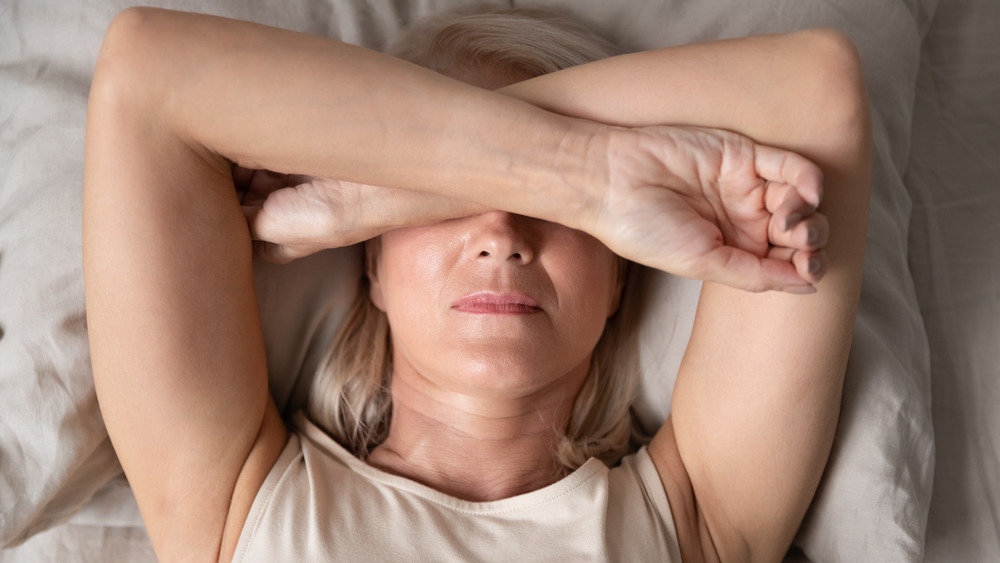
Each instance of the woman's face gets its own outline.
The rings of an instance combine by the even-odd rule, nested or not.
[[[617,257],[601,243],[584,233],[547,221],[496,211],[426,226],[400,229],[383,234],[379,252],[371,267],[371,299],[388,315],[393,342],[396,375],[418,374],[438,386],[465,393],[511,397],[531,395],[567,379],[582,381],[607,318],[616,310],[620,293]]]

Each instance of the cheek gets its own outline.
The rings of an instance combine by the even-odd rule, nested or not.
[[[617,259],[613,253],[596,240],[577,236],[572,239],[563,242],[566,248],[560,252],[554,252],[548,268],[554,285],[558,289],[564,329],[594,346],[602,333],[607,319],[614,311],[617,295]]]
[[[453,253],[452,244],[444,243],[435,236],[415,230],[404,230],[399,232],[394,231],[383,235],[377,267],[378,284],[382,299],[395,339],[428,339],[436,332],[431,330],[442,295],[448,281],[448,268],[449,258]]]
[[[425,302],[408,297],[416,294],[422,295],[439,293],[447,279],[449,257],[455,253],[455,237],[447,233],[439,233],[440,229],[418,228],[394,230],[382,235],[381,249],[377,263],[378,275],[383,292],[388,300],[401,305],[414,301]]]
[[[614,303],[618,282],[617,257],[601,243],[589,237],[578,235],[563,243],[568,249],[562,252],[554,253],[556,263],[549,268],[558,287],[562,287],[567,298],[572,298],[580,309],[588,314],[607,318]]]

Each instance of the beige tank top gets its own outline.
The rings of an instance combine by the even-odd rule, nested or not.
[[[240,538],[234,562],[317,561],[464,561],[609,561],[681,561],[668,501],[652,461],[644,448],[611,470],[594,458],[563,479],[537,491],[497,501],[473,502],[457,499],[416,482],[371,467],[347,451],[300,413],[295,419],[298,430],[293,433],[255,499]]]

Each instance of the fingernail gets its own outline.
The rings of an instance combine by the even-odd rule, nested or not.
[[[822,268],[822,261],[817,257],[813,257],[808,260],[808,272],[811,274],[817,274]]]
[[[809,226],[807,230],[807,242],[809,245],[813,245],[817,243],[819,239],[819,232],[817,228],[813,226]],[[812,261],[810,261],[810,269],[812,266]]]
[[[789,216],[786,220],[785,227],[784,229],[786,232],[792,229],[802,218],[801,214],[796,213]]]
[[[817,290],[814,286],[810,285],[797,285],[795,286],[789,286],[782,288],[782,291],[793,294],[804,295],[813,294],[817,292]]]

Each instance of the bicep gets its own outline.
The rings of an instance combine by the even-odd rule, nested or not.
[[[817,293],[803,296],[774,292],[755,294],[712,283],[704,283],[692,332],[675,384],[670,418],[649,446],[671,501],[682,549],[703,548],[701,559],[717,555],[720,560],[767,561],[781,559],[810,504],[827,461],[837,423],[843,381],[858,296],[865,234],[863,226],[867,199],[866,158],[843,163],[852,173],[838,167],[828,168],[823,211],[831,221],[828,274],[817,285]]]
[[[727,287],[705,284],[692,336],[675,386],[671,418],[677,455],[690,479],[697,510],[724,560],[735,551],[750,560],[770,560],[786,550],[811,500],[827,460],[839,412],[842,381],[853,322],[854,287],[840,291],[838,279],[825,278],[816,295],[746,294]]]
[[[779,559],[790,543],[811,500],[827,460],[839,412],[842,381],[852,326],[856,283],[838,278],[838,274],[850,276],[851,267],[840,267],[831,272],[814,295],[752,294],[715,284],[705,284],[692,335],[675,385],[671,416],[649,446],[670,499],[682,550],[702,552],[695,560],[769,561]]]

